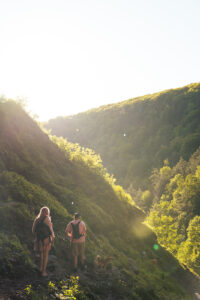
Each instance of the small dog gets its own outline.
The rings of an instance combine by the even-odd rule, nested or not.
[[[108,264],[111,263],[112,259],[112,257],[108,257],[104,259],[99,255],[97,255],[95,261],[94,260],[95,269],[99,268],[103,268],[104,270],[106,269]]]
[[[195,294],[196,298],[196,299],[200,299],[200,294],[196,292]]]

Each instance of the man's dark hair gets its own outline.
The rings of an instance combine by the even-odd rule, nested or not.
[[[74,216],[75,219],[79,219],[80,218],[80,214],[79,213],[75,213]]]

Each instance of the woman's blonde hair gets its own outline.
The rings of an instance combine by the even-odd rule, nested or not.
[[[50,211],[48,207],[42,207],[40,210],[39,214],[38,214],[37,218],[41,218],[45,216],[49,216],[50,218]]]

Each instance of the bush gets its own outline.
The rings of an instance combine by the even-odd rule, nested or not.
[[[29,251],[22,246],[18,238],[14,235],[9,239],[7,236],[1,233],[0,236],[0,263],[1,267],[0,272],[0,277],[17,278],[22,277],[28,274],[32,271],[33,271],[33,265],[30,258]]]

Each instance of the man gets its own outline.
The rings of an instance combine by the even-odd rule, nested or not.
[[[79,213],[75,213],[74,216],[74,220],[70,222],[67,226],[66,231],[65,231],[68,237],[70,237],[71,241],[71,246],[73,258],[74,272],[76,272],[78,267],[78,257],[80,256],[81,265],[81,269],[85,268],[84,267],[84,263],[85,257],[84,255],[85,245],[86,227],[84,222],[80,220],[80,217]]]

